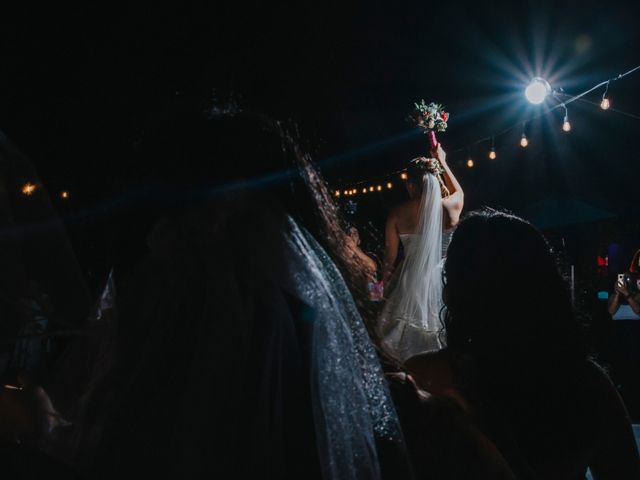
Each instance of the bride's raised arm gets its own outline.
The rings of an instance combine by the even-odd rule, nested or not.
[[[436,149],[432,153],[439,161],[445,171],[443,175],[445,186],[449,191],[450,195],[443,199],[443,207],[445,215],[444,222],[444,229],[447,230],[457,225],[464,205],[464,193],[461,186],[448,165],[446,161],[446,154],[439,143]]]

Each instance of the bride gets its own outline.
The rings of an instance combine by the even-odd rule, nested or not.
[[[384,279],[386,302],[378,321],[376,328],[382,350],[392,359],[400,363],[417,354],[441,348],[439,314],[442,304],[441,262],[452,231],[457,224],[463,207],[464,195],[460,185],[446,162],[446,155],[440,144],[432,152],[432,159],[422,157],[412,160],[407,170],[408,175],[407,188],[410,199],[393,210],[389,215],[386,223],[385,240]],[[400,243],[404,250],[404,260],[396,267]]]

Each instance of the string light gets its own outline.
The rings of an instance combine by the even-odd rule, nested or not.
[[[563,122],[562,129],[564,132],[570,132],[571,130],[571,125],[568,119],[568,111],[566,105],[563,104],[564,110],[565,108],[565,113]]]
[[[376,191],[382,191],[382,186],[380,185],[378,185],[376,189],[378,190]]]
[[[607,82],[605,90],[603,94],[602,100],[600,105],[601,109],[606,110],[610,108],[610,101],[608,97],[607,96],[608,91],[610,82],[608,80]]]
[[[469,168],[473,168],[475,164],[472,158],[469,158],[466,163],[467,167]]]
[[[369,191],[372,192],[374,191],[374,187],[372,186],[370,186]]]
[[[367,189],[365,188],[363,188],[362,193],[365,194],[367,193]]]
[[[558,108],[565,107],[565,113],[562,127],[563,131],[568,132],[573,130],[566,111],[566,105],[575,101],[578,101],[587,95],[604,86],[605,90],[599,105],[601,109],[606,110],[611,108],[611,102],[608,96],[608,90],[610,87],[610,83],[620,80],[635,72],[640,70],[640,64],[631,69],[601,82],[586,90],[576,95],[568,95],[561,90],[552,90],[548,82],[543,78],[537,77],[532,80],[525,91],[528,100],[535,104],[543,103],[550,92],[555,98],[568,97],[564,101],[546,109],[523,122],[522,123],[522,134],[520,140],[520,145],[523,149],[529,146],[529,141],[526,134],[526,124],[527,122],[545,115]],[[494,141],[494,135],[491,135],[491,149],[488,155],[491,160],[497,159]],[[497,133],[497,136],[501,136],[517,128],[520,122],[518,122]],[[408,180],[408,173],[405,171],[399,173],[402,180]],[[488,137],[478,140],[469,145],[475,145],[487,141]],[[448,152],[452,154],[463,151],[466,148],[461,148]],[[388,182],[386,188],[392,188],[391,182]],[[363,188],[363,193],[366,193],[367,189]],[[630,114],[633,118],[639,118]],[[470,157],[467,162],[470,160],[475,164]],[[357,194],[357,189],[353,191]]]
[[[528,140],[526,136],[525,129],[525,125],[523,122],[523,127],[522,134],[520,142],[520,146],[525,149],[528,145]]]
[[[340,191],[336,191],[335,194],[336,197],[340,197]],[[346,193],[345,194],[346,196]]]
[[[387,189],[392,189],[393,185],[391,182],[388,182],[386,186],[387,186]]]
[[[35,192],[36,188],[37,188],[35,184],[30,182],[26,182],[22,187],[21,190],[22,194],[27,195],[25,196],[30,196]]]

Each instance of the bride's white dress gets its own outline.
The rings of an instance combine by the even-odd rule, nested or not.
[[[443,347],[442,325],[440,319],[440,312],[442,308],[442,269],[444,253],[442,248],[449,244],[450,232],[443,234],[442,227],[442,198],[439,184],[435,176],[427,174],[424,181],[418,226],[415,234],[399,234],[405,253],[405,259],[398,267],[389,285],[385,287],[386,302],[377,322],[377,333],[382,348],[388,356],[401,363],[413,356],[424,352],[438,350]]]

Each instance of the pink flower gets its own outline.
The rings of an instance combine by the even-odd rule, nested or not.
[[[446,122],[448,119],[448,113],[446,112],[442,112],[441,116],[442,120]]]

